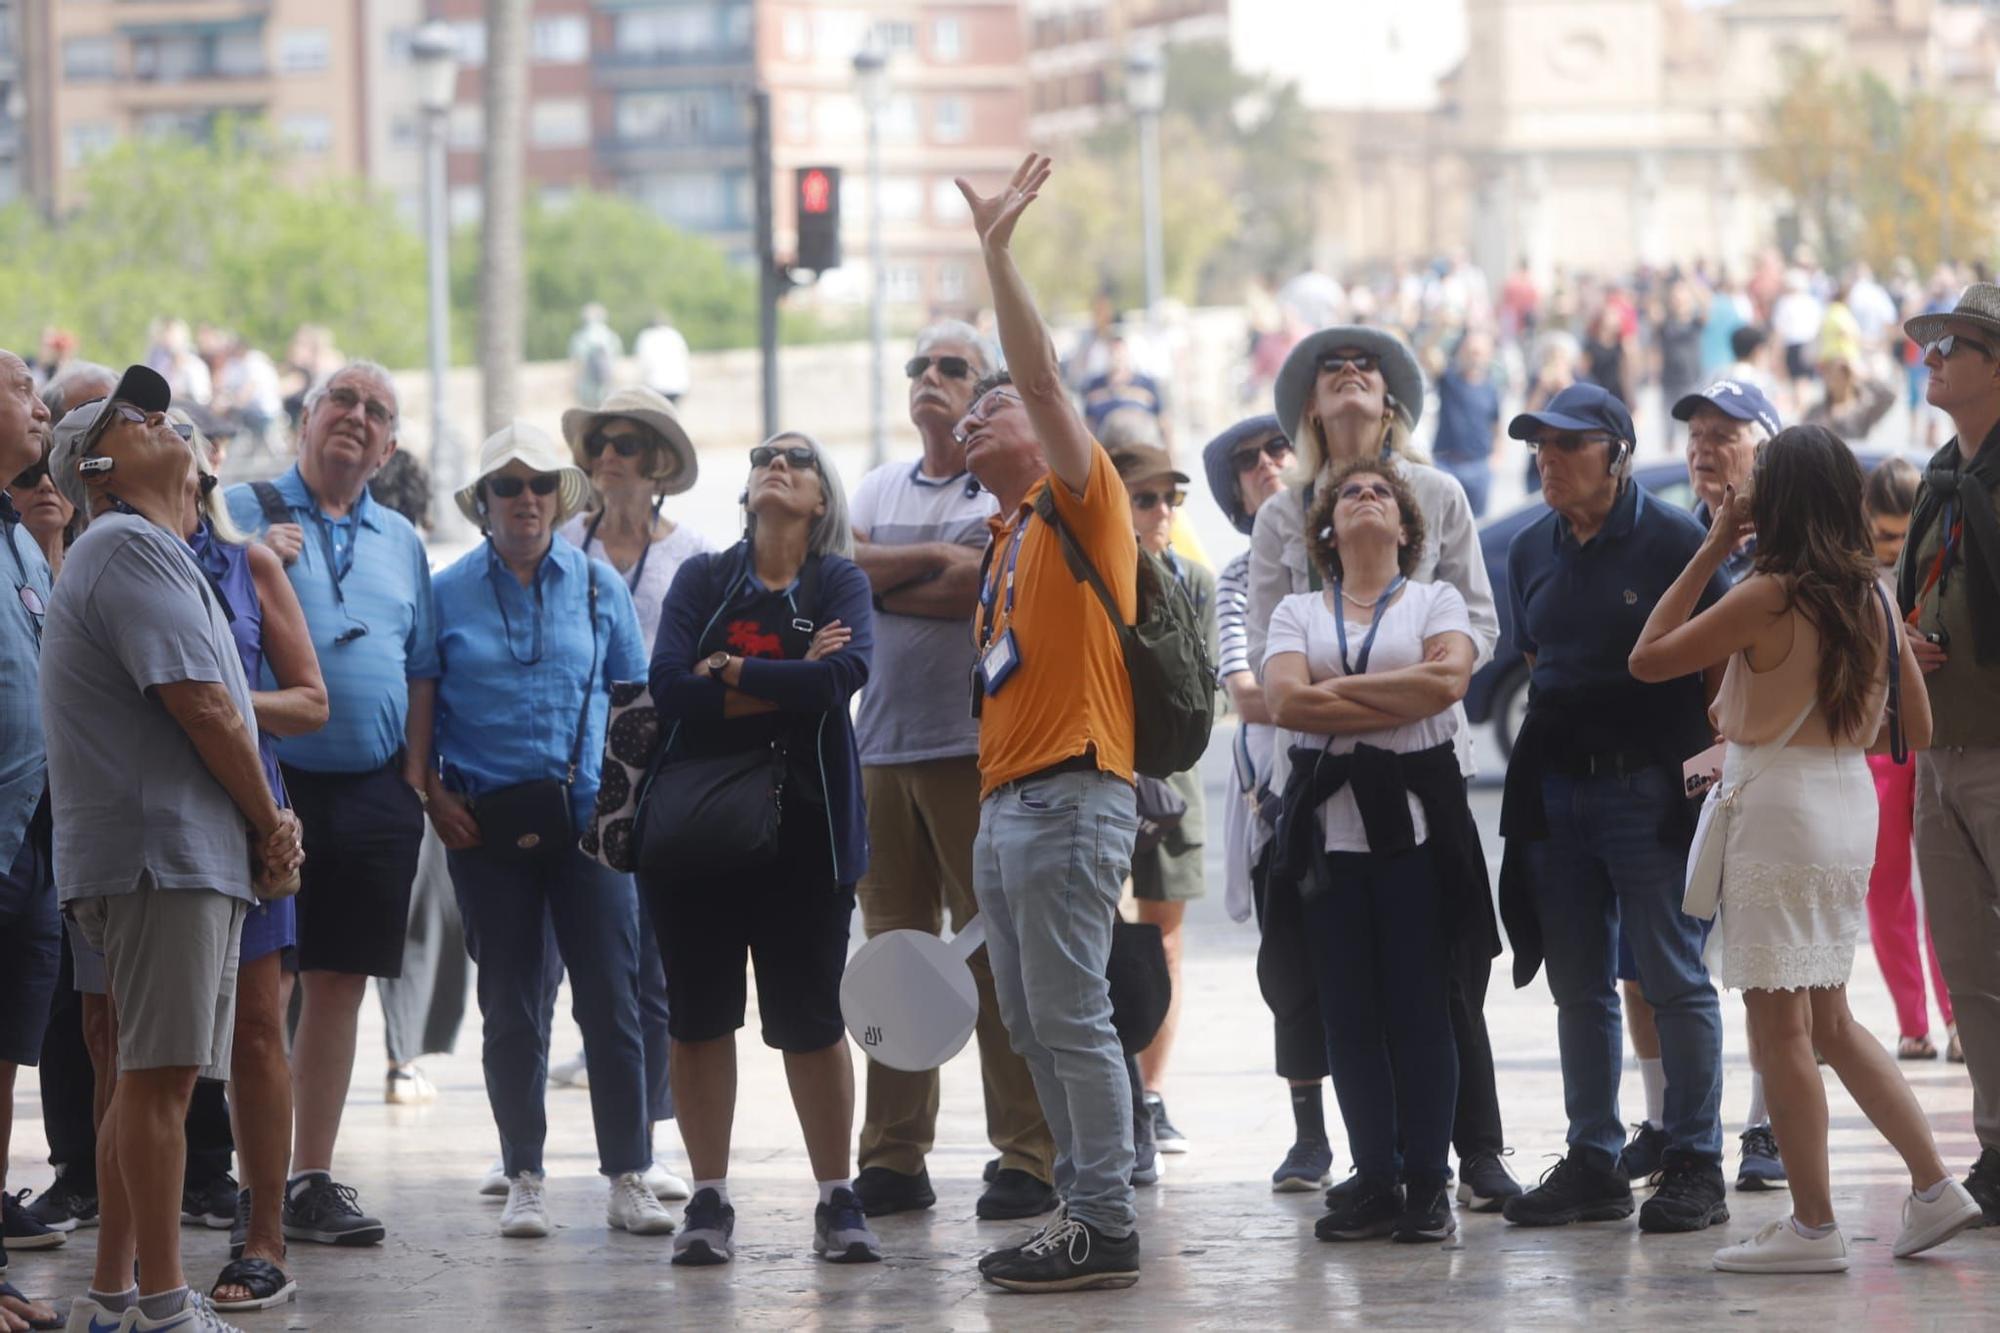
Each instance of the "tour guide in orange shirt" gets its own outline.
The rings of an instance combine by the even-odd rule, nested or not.
[[[1130,1286],[1138,1279],[1139,1255],[1132,1190],[1132,1096],[1105,980],[1114,919],[1137,828],[1133,775],[1134,709],[1117,630],[1089,585],[1071,576],[1056,532],[1033,508],[1046,488],[1058,517],[1108,583],[1128,625],[1137,615],[1136,540],[1126,488],[1066,396],[1052,344],[1007,246],[1015,226],[1050,174],[1048,158],[1030,155],[1003,192],[984,198],[960,180],[982,243],[1003,347],[1014,380],[983,385],[961,425],[969,468],[1001,506],[975,629],[981,645],[972,688],[980,717],[981,820],[974,851],[974,883],[1002,1018],[1029,1068],[1056,1147],[1054,1183],[1063,1203],[1038,1236],[982,1258],[986,1279],[1013,1290],[1035,1292]]]

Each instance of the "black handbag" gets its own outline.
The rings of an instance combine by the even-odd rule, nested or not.
[[[766,746],[716,757],[687,759],[661,764],[641,797],[638,816],[636,865],[640,871],[654,874],[707,875],[756,870],[773,865],[778,855],[787,759],[783,745],[774,742]]]
[[[507,859],[522,859],[575,845],[576,836],[571,806],[572,789],[578,773],[599,658],[599,646],[596,619],[598,589],[594,567],[589,574],[588,611],[592,632],[592,660],[577,721],[575,739],[564,779],[540,779],[512,785],[474,797],[470,808],[480,831],[482,849]]]
[[[1134,846],[1134,856],[1148,853],[1160,845],[1170,831],[1182,823],[1188,811],[1188,804],[1166,781],[1141,774],[1135,780],[1136,807],[1139,824]]]
[[[1166,1017],[1172,1000],[1172,986],[1160,927],[1156,924],[1128,922],[1119,917],[1114,920],[1107,974],[1112,1011],[1112,1022],[1125,1054],[1135,1054],[1151,1045]]]

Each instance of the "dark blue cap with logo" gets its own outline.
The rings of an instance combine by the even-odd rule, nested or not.
[[[1603,433],[1628,444],[1636,441],[1636,433],[1629,410],[1621,400],[1600,386],[1579,381],[1562,390],[1539,412],[1523,412],[1510,421],[1508,435],[1516,440],[1529,440],[1542,430],[1579,433]]]
[[[1683,396],[1674,404],[1671,414],[1678,421],[1689,422],[1697,410],[1704,406],[1709,406],[1738,421],[1754,421],[1762,425],[1770,435],[1775,436],[1783,429],[1781,418],[1763,391],[1756,385],[1739,380],[1722,379],[1712,383],[1701,391]]]

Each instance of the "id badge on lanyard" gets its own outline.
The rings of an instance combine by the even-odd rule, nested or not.
[[[1000,595],[998,586],[990,585],[982,591],[985,614],[983,621],[982,647],[976,673],[975,708],[980,698],[997,695],[1021,664],[1021,649],[1012,625],[1018,561],[1031,515],[1023,518],[1009,546],[1008,556],[998,578],[998,584],[1004,587],[1005,611],[1009,626],[996,638],[991,635],[993,608]]]

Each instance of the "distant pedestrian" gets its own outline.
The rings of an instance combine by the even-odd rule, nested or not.
[[[582,324],[571,337],[568,351],[572,369],[576,400],[587,408],[596,408],[614,385],[618,361],[624,354],[623,342],[615,330],[608,325],[606,307],[594,302],[585,306],[581,313]]]
[[[1480,329],[1464,333],[1437,383],[1439,419],[1431,450],[1438,467],[1454,476],[1464,488],[1474,519],[1482,518],[1487,509],[1492,479],[1492,459],[1500,439],[1501,391],[1491,335]]]
[[[690,349],[684,336],[672,323],[666,311],[655,310],[651,322],[636,336],[633,351],[643,386],[676,405],[688,391],[690,383]]]

